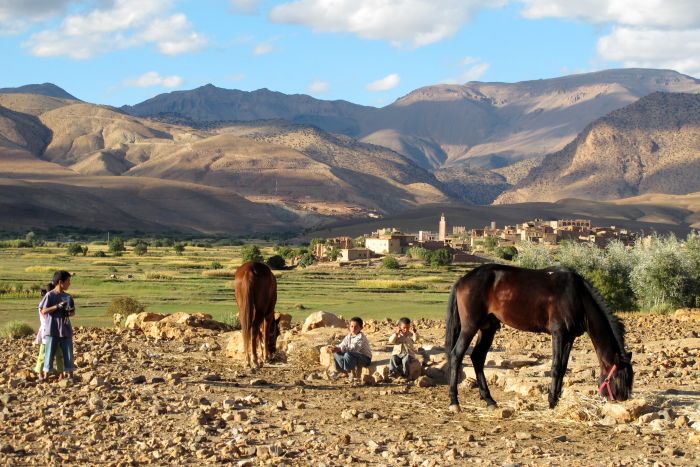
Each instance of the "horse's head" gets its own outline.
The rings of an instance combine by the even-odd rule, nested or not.
[[[632,355],[630,351],[626,353],[618,356],[615,363],[604,373],[601,373],[599,390],[600,394],[609,399],[620,401],[625,401],[631,397],[634,375],[631,361]]]
[[[280,328],[279,324],[280,318],[279,316],[271,321],[270,327],[267,334],[267,340],[266,344],[270,354],[275,353],[276,351],[276,341],[280,334]]]

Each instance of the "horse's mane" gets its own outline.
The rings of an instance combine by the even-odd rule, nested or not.
[[[625,353],[625,345],[624,341],[625,333],[625,328],[624,324],[612,311],[596,287],[591,284],[588,280],[577,274],[581,279],[583,283],[590,293],[594,301],[607,320],[609,324],[615,339],[618,344],[620,353],[624,359]]]

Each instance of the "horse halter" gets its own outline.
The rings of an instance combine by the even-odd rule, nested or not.
[[[615,401],[610,385],[610,381],[612,377],[617,369],[617,365],[613,364],[605,380],[601,384],[599,388],[599,395],[603,395],[604,388],[607,388],[608,395],[611,400]]]

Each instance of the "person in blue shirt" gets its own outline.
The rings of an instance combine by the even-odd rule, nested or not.
[[[46,380],[52,368],[54,357],[59,347],[63,351],[63,377],[72,378],[74,369],[73,340],[73,331],[70,319],[75,313],[75,307],[73,299],[67,292],[71,284],[71,274],[65,270],[55,271],[52,283],[55,287],[43,296],[38,308],[45,318],[43,330],[46,345],[42,379]]]

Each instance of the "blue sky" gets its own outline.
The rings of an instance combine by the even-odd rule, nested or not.
[[[220,87],[253,90],[264,87],[286,93],[305,93],[321,99],[343,99],[366,105],[383,106],[419,87],[443,82],[490,81],[513,82],[618,67],[668,68],[700,77],[700,10],[692,0],[199,0],[0,0],[0,46],[5,62],[0,87],[52,81],[83,100],[112,105],[134,104],[157,94],[212,83]]]

